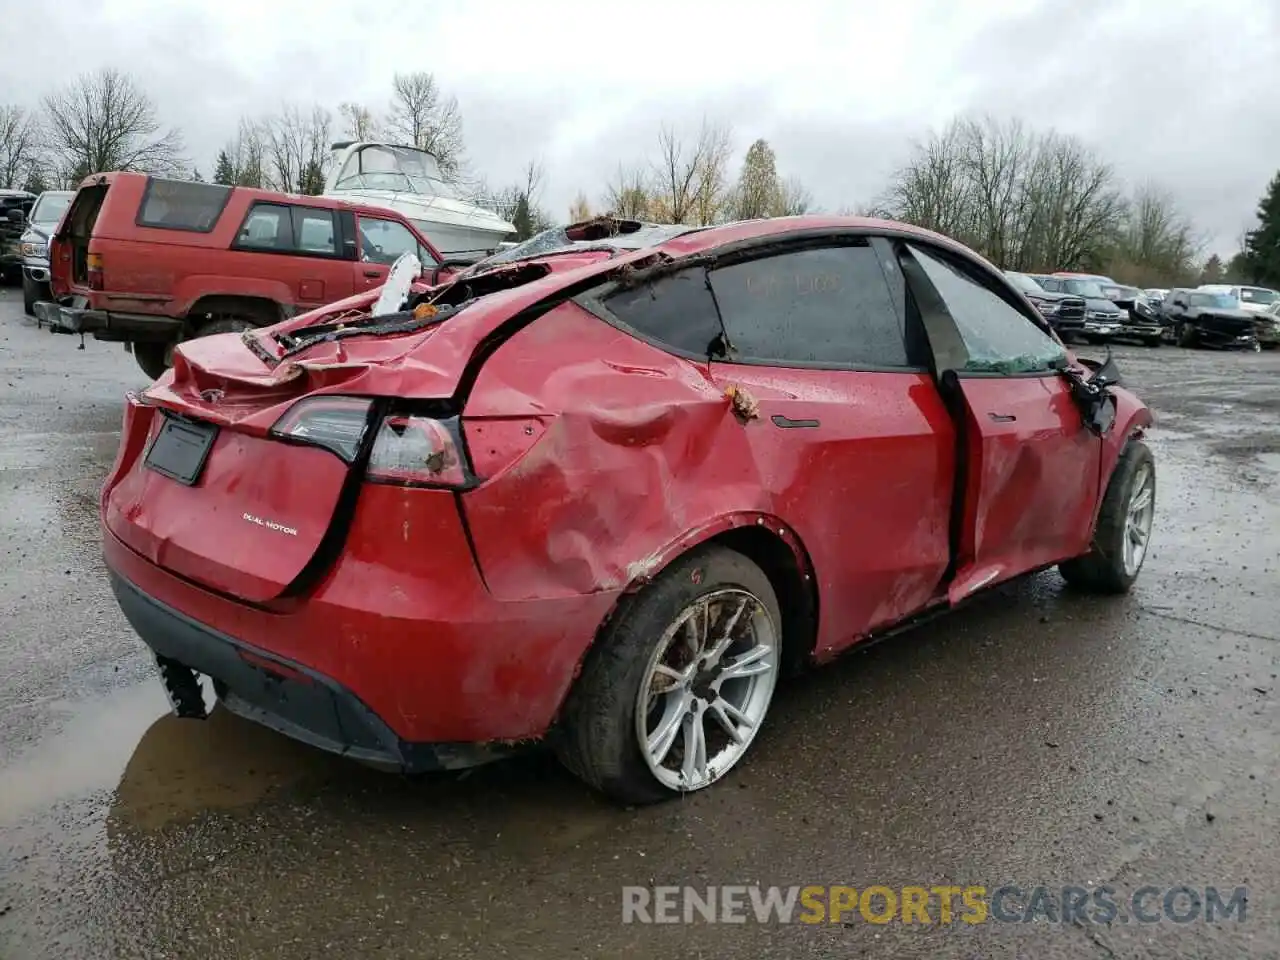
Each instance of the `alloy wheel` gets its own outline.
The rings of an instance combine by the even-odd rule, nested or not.
[[[638,693],[635,728],[641,751],[654,777],[671,790],[685,792],[701,789],[719,779],[743,757],[764,721],[776,683],[780,660],[779,632],[764,604],[748,590],[727,588],[704,594],[685,607],[665,630],[650,659]]]
[[[1135,576],[1142,566],[1148,548],[1154,513],[1154,473],[1149,465],[1144,465],[1135,477],[1124,526],[1123,553],[1124,570],[1128,576]]]

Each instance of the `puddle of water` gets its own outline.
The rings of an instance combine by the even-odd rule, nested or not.
[[[5,787],[0,802],[0,824],[12,824],[62,803],[89,800],[104,791],[114,791],[109,814],[116,822],[148,830],[212,809],[251,806],[275,788],[339,769],[353,769],[351,762],[318,751],[215,707],[207,721],[180,720],[172,715],[158,679],[127,687],[109,696],[68,703],[64,708],[74,716],[57,735],[41,742],[37,748],[2,771]],[[212,693],[206,689],[206,702],[212,706]]]

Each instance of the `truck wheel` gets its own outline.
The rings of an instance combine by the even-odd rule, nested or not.
[[[236,316],[216,316],[197,327],[195,336],[200,337],[226,333],[238,333],[248,330],[255,329],[257,325],[245,318]]]
[[[22,276],[23,306],[26,316],[35,316],[34,305],[41,297],[44,285],[33,280],[24,272]]]
[[[146,342],[134,342],[131,347],[135,360],[144,373],[153,380],[158,379],[169,368],[168,353],[170,345],[166,343]]]
[[[1149,347],[1160,347],[1162,343],[1162,338],[1159,336],[1152,336],[1144,339],[1144,343]]]
[[[765,720],[781,665],[782,620],[776,594],[768,577],[754,562],[734,551],[714,546],[694,551],[672,564],[652,583],[628,599],[601,632],[586,657],[551,742],[561,762],[585,782],[620,803],[640,805],[703,789],[718,781],[744,757]]]
[[[1196,341],[1195,331],[1189,324],[1181,323],[1177,329],[1177,342],[1179,346],[1186,348],[1193,347]]]
[[[1111,475],[1098,516],[1090,552],[1059,564],[1059,571],[1069,584],[1089,592],[1115,594],[1128,592],[1137,578],[1147,554],[1154,516],[1156,481],[1154,460],[1147,446],[1139,440],[1132,440],[1126,445]]]

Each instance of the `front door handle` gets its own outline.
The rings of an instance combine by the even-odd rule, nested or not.
[[[988,416],[993,421],[1003,423],[1016,421],[1016,416],[1014,415],[1001,414],[993,412],[989,412]]]
[[[365,270],[363,275],[367,278],[376,279],[380,277],[381,275],[380,271],[372,270]]]

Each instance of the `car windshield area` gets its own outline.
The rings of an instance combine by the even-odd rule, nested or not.
[[[1094,280],[1068,279],[1063,282],[1067,293],[1082,297],[1097,299],[1108,299],[1099,284]]]
[[[1217,293],[1191,293],[1189,302],[1191,307],[1198,308],[1237,309],[1237,301],[1227,294]]]
[[[30,218],[33,223],[46,224],[57,223],[70,204],[74,194],[69,192],[53,194],[47,193],[42,195],[32,210]]]
[[[416,193],[457,199],[457,193],[445,181],[435,158],[425,151],[404,147],[384,145],[371,145],[358,150],[348,159],[334,185],[335,190],[384,190]]]
[[[486,270],[494,266],[565,252],[596,249],[605,250],[636,250],[660,244],[675,237],[691,232],[698,228],[677,224],[643,224],[633,221],[618,221],[622,228],[611,234],[606,230],[594,231],[587,225],[580,224],[550,228],[507,250],[502,251],[480,261],[475,265],[474,272]]]
[[[1029,275],[1015,272],[1010,272],[1005,274],[1015,287],[1025,294],[1029,294],[1042,293],[1046,292],[1045,288]]]
[[[1269,305],[1280,301],[1280,295],[1276,291],[1264,288],[1242,287],[1240,297],[1242,302],[1260,305]]]

